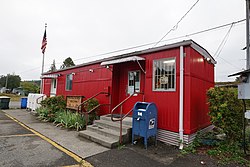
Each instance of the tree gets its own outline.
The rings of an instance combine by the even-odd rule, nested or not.
[[[30,93],[39,93],[39,86],[33,81],[25,81],[21,82],[21,87],[22,87],[24,91],[26,91]]]
[[[57,71],[56,70],[55,59],[54,61],[53,59],[53,63],[51,65],[49,72]]]
[[[67,67],[75,66],[74,62],[73,61],[69,56],[68,58],[66,58],[60,68],[61,69],[63,69]]]
[[[21,79],[19,75],[15,75],[14,73],[12,74],[7,74],[7,76],[0,76],[0,86],[3,87],[7,86],[7,89],[11,89],[16,88],[20,86]]]

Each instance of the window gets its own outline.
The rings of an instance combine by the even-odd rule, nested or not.
[[[175,89],[176,71],[176,62],[175,58],[170,58],[172,59],[165,59],[155,60],[153,64],[153,90],[158,91],[174,91]]]
[[[129,71],[128,74],[128,94],[130,94],[130,95],[134,93],[134,91],[136,92],[140,92],[140,72],[138,71]]]
[[[72,85],[73,75],[72,74],[68,74],[66,77],[66,90],[72,90]]]

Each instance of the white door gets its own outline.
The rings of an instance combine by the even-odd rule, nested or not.
[[[50,97],[56,96],[57,83],[57,79],[51,79],[51,86],[50,93]]]

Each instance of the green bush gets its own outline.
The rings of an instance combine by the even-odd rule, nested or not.
[[[61,112],[57,112],[56,115],[54,123],[58,123],[64,127],[67,128],[73,128],[77,130],[78,131],[84,128],[85,124],[85,118],[81,115],[78,113],[74,113],[70,111],[63,111]]]
[[[54,96],[56,97],[51,97],[47,98],[41,102],[42,109],[43,110],[41,111],[46,110],[48,111],[45,111],[49,113],[46,113],[42,114],[44,113],[38,114],[41,116],[39,116],[40,118],[45,117],[47,117],[43,119],[45,120],[49,120],[47,121],[53,122],[56,116],[56,113],[59,112],[64,111],[66,108],[66,102],[64,98],[62,97],[64,96]]]
[[[90,99],[89,102],[88,100],[84,106],[85,110],[88,111],[89,111],[98,105],[99,105],[99,101],[97,99],[93,98],[94,99]],[[97,120],[97,113],[99,112],[99,108],[97,108],[97,109],[89,114],[89,115],[88,121],[91,125],[92,123],[96,118]]]
[[[242,129],[243,123],[242,119],[243,115],[243,106],[242,101],[238,99],[237,90],[238,89],[232,88],[223,88],[217,87],[215,88],[211,88],[207,93],[210,111],[209,114],[211,118],[211,122],[217,127],[221,128],[226,135],[227,137],[227,141],[231,143],[242,139]]]
[[[48,109],[53,111],[55,113],[58,111],[67,109],[66,108],[66,101],[63,96],[54,96],[56,97],[51,97],[47,98],[41,102],[42,107],[48,108]]]
[[[36,110],[38,114],[38,118],[45,121],[53,122],[55,118],[55,114],[50,112],[51,111],[47,108],[41,107]]]

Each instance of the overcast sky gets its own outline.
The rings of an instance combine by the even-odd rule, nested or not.
[[[47,71],[54,60],[58,69],[66,57],[71,57],[77,65],[86,62],[102,58],[120,54],[124,52],[100,56],[99,55],[105,53],[158,41],[172,28],[197,0],[128,0],[124,1],[114,0],[0,0],[0,53],[1,57],[0,62],[0,75],[10,74],[14,73],[21,76],[22,80],[34,80],[40,78],[42,61],[41,44],[44,31],[44,24],[48,23],[47,32],[47,37],[48,43],[45,55],[45,71]],[[220,29],[204,33],[175,40],[167,40],[173,38],[178,37],[210,28],[245,19],[245,0],[200,0],[195,6],[178,25],[177,29],[164,38],[164,42],[159,43],[158,46],[189,39],[192,39],[206,49],[213,57],[229,29],[230,26]],[[227,78],[228,75],[241,70],[245,67],[245,51],[240,50],[245,47],[245,21],[233,26],[226,42],[219,55],[214,57],[217,62],[215,70],[215,81],[225,81],[234,80],[234,78]],[[126,51],[129,52],[154,47],[154,45],[149,45],[144,47]]]

